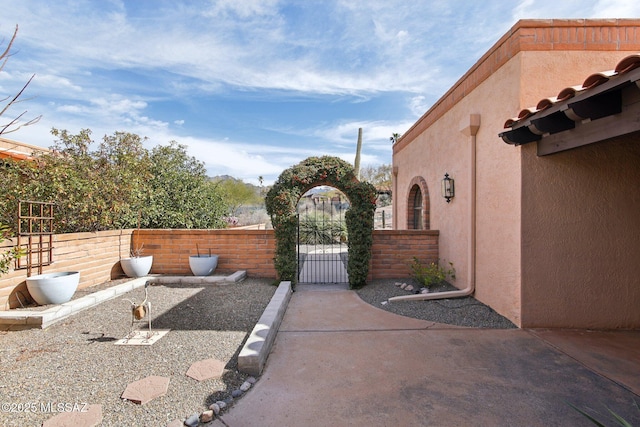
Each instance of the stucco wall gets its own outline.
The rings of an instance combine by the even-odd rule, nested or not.
[[[472,138],[461,131],[469,127],[471,114],[479,114],[481,122],[476,141],[476,297],[518,325],[520,309],[520,242],[519,238],[520,182],[520,163],[518,151],[501,142],[497,137],[504,123],[504,118],[518,107],[520,61],[514,60],[509,62],[481,84],[439,119],[394,155],[394,164],[397,168],[395,203],[398,207],[393,219],[399,229],[405,229],[408,212],[408,194],[411,180],[417,176],[423,177],[429,187],[430,199],[430,227],[440,232],[440,259],[454,264],[457,279],[453,283],[460,288],[466,287],[471,279],[471,220]],[[449,204],[441,195],[440,184],[446,171],[455,181],[455,196]]]
[[[527,327],[640,328],[640,181],[640,133],[630,137],[590,145],[544,157],[536,157],[534,145],[523,147],[523,168],[527,171],[523,176],[523,243],[522,324]]]
[[[533,178],[523,157],[532,148],[507,146],[498,136],[506,119],[517,115],[521,108],[534,106],[543,98],[555,96],[565,87],[581,84],[589,74],[613,68],[617,62],[639,46],[636,20],[551,20],[547,21],[520,21],[506,34],[411,127],[394,146],[394,227],[407,228],[409,182],[421,175],[428,184],[430,195],[430,229],[440,230],[440,257],[454,263],[458,271],[456,285],[463,288],[473,275],[469,242],[471,234],[470,161],[469,138],[458,131],[468,125],[470,114],[481,114],[481,124],[476,140],[476,246],[475,251],[476,297],[520,326],[531,324],[534,316],[545,316],[545,311],[531,311],[532,306],[544,304],[538,293],[527,287],[534,281],[523,279],[523,269],[529,274],[540,265],[528,263],[531,249],[528,242],[522,240],[532,226],[523,222],[522,214],[532,206],[522,200],[524,180]],[[456,180],[456,195],[449,206],[440,196],[439,184],[446,171]],[[522,319],[526,298],[527,318]]]

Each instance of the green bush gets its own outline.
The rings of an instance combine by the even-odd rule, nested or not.
[[[75,136],[64,130],[52,129],[52,133],[57,139],[53,147],[53,152],[37,156],[35,161],[5,161],[5,166],[0,171],[0,222],[17,225],[17,208],[19,200],[54,202],[55,233],[65,233],[141,227],[146,228],[223,228],[227,225],[222,218],[229,211],[221,193],[206,175],[204,164],[186,153],[186,147],[175,142],[157,146],[150,151],[143,146],[145,139],[131,133],[119,132],[104,137],[96,149],[92,149],[91,130],[82,130]]]
[[[449,278],[455,279],[455,269],[452,262],[448,262],[448,268],[444,268],[439,265],[439,261],[424,265],[417,257],[413,257],[413,260],[410,266],[413,278],[422,285],[427,288],[443,283]]]
[[[18,248],[16,247],[9,250],[6,250],[0,254],[0,276],[8,273],[10,264],[15,260],[24,254],[24,252]],[[10,228],[4,224],[0,223],[0,243],[9,238],[9,232]]]
[[[358,181],[355,176],[353,166],[341,159],[329,156],[311,157],[284,171],[267,194],[265,201],[267,211],[270,216],[276,239],[275,267],[280,280],[289,280],[295,283],[297,267],[296,258],[296,230],[297,222],[296,207],[301,196],[310,189],[320,185],[329,185],[343,192],[349,200],[351,208],[344,214],[348,233],[348,257],[347,270],[350,286],[356,288],[365,285],[371,256],[372,236],[376,203],[376,191],[372,184]]]

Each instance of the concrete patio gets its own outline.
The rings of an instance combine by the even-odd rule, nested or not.
[[[640,423],[640,413],[633,404],[640,401],[640,331],[503,330],[462,328],[398,316],[376,308],[361,301],[355,293],[337,286],[299,285],[290,302],[262,376],[253,389],[221,417],[228,426],[338,425],[365,426],[431,425],[542,426],[593,425],[569,405],[583,409],[605,423],[612,421],[608,408],[635,424]],[[225,425],[219,419],[213,425]]]

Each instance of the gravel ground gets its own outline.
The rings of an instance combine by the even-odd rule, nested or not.
[[[276,289],[270,279],[249,279],[237,284],[212,286],[190,285],[154,285],[148,288],[152,305],[153,329],[171,329],[170,333],[151,346],[115,346],[113,342],[127,335],[130,329],[130,305],[123,297],[141,302],[145,289],[140,288],[75,315],[44,330],[38,329],[0,333],[0,403],[45,404],[49,402],[79,404],[102,404],[103,426],[129,426],[137,425],[164,426],[175,419],[182,420],[194,413],[203,411],[213,402],[226,399],[243,383],[247,376],[237,371],[237,355]],[[471,297],[450,300],[403,302],[380,304],[391,296],[410,294],[393,285],[397,280],[377,280],[356,292],[363,300],[379,308],[401,315],[448,324],[489,328],[513,328],[514,324]],[[127,385],[151,375],[169,376],[170,380],[168,393],[141,406],[119,398]],[[222,379],[199,382],[184,375],[191,363],[211,357],[228,363]],[[37,426],[55,414],[38,412],[32,413],[21,412],[15,413],[0,412],[0,426]],[[138,322],[134,329],[146,329],[146,322]],[[109,285],[102,284],[92,289],[97,290]],[[450,289],[446,286],[436,290]]]
[[[402,295],[408,295],[413,294],[394,285],[398,282],[410,284],[417,288],[417,283],[412,279],[407,280],[377,280],[369,283],[361,289],[356,291],[362,300],[374,306],[393,313],[419,319],[454,325],[469,327],[507,329],[516,327],[512,322],[497,313],[488,306],[471,297],[458,298],[454,299],[413,301],[401,301],[382,304],[389,298]],[[433,288],[433,292],[439,292],[456,289],[448,284],[444,284]]]
[[[204,411],[212,402],[225,399],[246,380],[246,375],[237,372],[237,354],[276,290],[272,280],[248,279],[238,284],[213,286],[167,285],[154,285],[149,288],[153,319],[152,329],[171,329],[170,333],[151,346],[116,346],[113,342],[126,336],[130,329],[130,304],[119,297],[84,311],[46,329],[33,329],[0,334],[0,403],[39,404],[48,402],[102,404],[103,426],[164,426],[176,419],[182,420],[193,413]],[[119,399],[127,384],[152,375],[168,376],[170,380],[167,394],[142,405]],[[192,363],[210,358],[228,362],[222,379],[199,382],[184,375]],[[0,413],[0,426],[35,426],[55,415],[50,413],[5,413]],[[126,293],[125,297],[140,302],[144,296],[143,287]],[[146,322],[140,322],[135,329],[146,329]]]

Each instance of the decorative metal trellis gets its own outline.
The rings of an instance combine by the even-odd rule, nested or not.
[[[17,261],[17,269],[27,269],[27,276],[30,277],[34,268],[37,268],[38,274],[42,274],[42,267],[53,263],[53,230],[54,202],[19,201],[18,208],[18,247],[22,250],[23,254]]]
[[[336,283],[348,283],[348,277],[346,269],[348,253],[347,232],[344,216],[347,204],[339,197],[328,199],[324,197],[312,197],[308,200],[303,199],[298,208],[298,243],[297,248],[298,270],[298,283],[319,283],[323,284]]]

